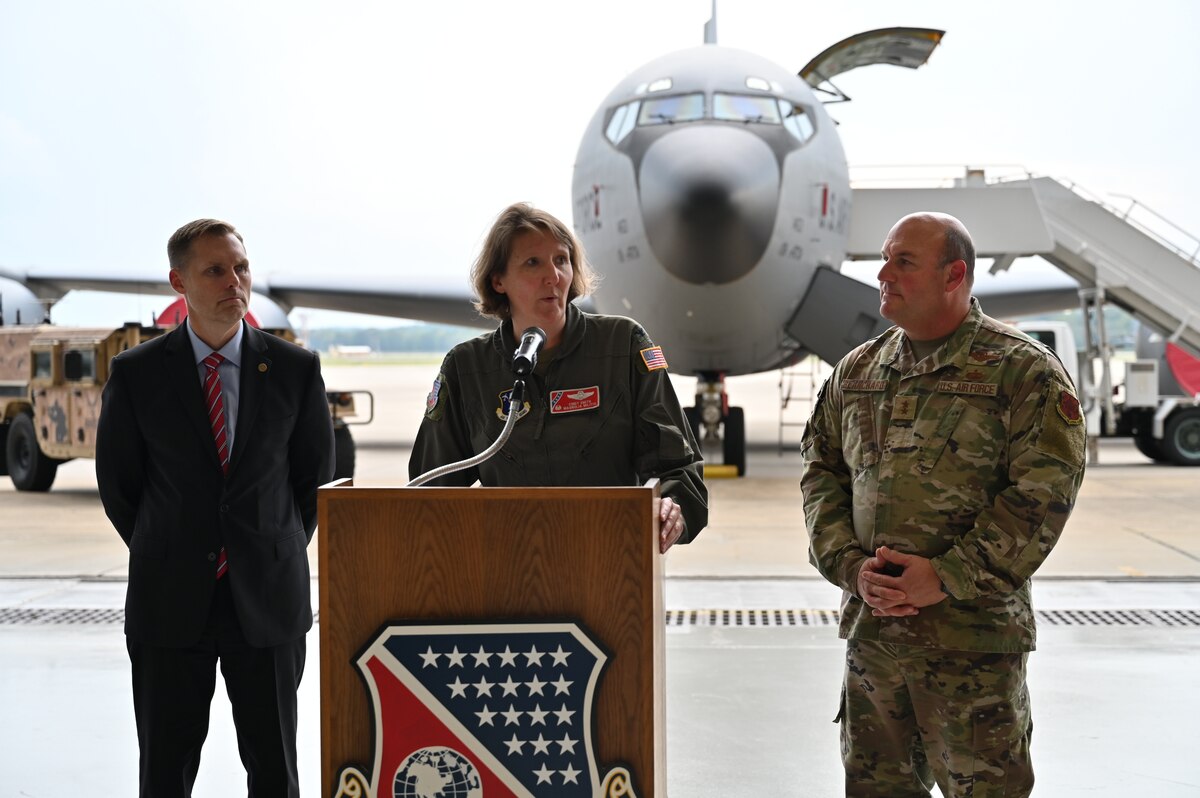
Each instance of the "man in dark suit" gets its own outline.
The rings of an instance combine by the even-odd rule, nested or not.
[[[230,699],[250,796],[295,796],[299,794],[296,759],[297,691],[305,659],[305,635],[312,625],[307,547],[317,521],[317,487],[332,477],[333,431],[317,356],[244,324],[251,287],[250,269],[241,235],[228,223],[203,218],[180,228],[168,241],[171,286],[186,298],[186,324],[113,358],[98,427],[96,464],[100,495],[108,516],[130,550],[125,629],[132,669],[135,712],[140,749],[140,795],[159,797],[190,796],[205,739],[218,659]]]

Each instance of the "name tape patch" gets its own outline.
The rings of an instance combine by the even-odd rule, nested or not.
[[[881,392],[886,390],[888,386],[888,381],[881,379],[846,379],[841,382],[841,387],[843,391],[864,391]]]
[[[600,393],[598,385],[585,388],[580,388],[552,391],[550,395],[550,414],[564,414],[596,409],[600,406]]]
[[[989,383],[984,383],[964,381],[942,381],[937,384],[937,391],[947,393],[994,396],[997,395],[998,385]]]

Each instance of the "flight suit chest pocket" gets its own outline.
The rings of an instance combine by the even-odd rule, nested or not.
[[[880,448],[876,437],[875,404],[871,396],[860,396],[845,404],[843,423],[843,447],[845,461],[853,476],[877,464],[879,460]]]

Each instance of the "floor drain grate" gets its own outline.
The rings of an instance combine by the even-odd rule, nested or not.
[[[814,609],[698,609],[694,610],[669,610],[666,614],[667,628],[692,626],[765,628],[772,627],[838,626],[839,611]],[[1047,626],[1127,627],[1200,627],[1200,610],[1129,609],[1125,610],[1052,610],[1036,612],[1038,623]]]
[[[805,627],[837,627],[839,620],[839,611],[822,609],[712,609],[669,610],[665,613],[666,627],[730,627],[753,628]],[[1050,610],[1037,612],[1037,622],[1045,626],[1192,628],[1200,627],[1200,610],[1130,609],[1126,610]],[[119,608],[98,609],[70,608],[16,608],[0,608],[0,625],[20,625],[33,626],[121,624],[124,620],[124,610]]]
[[[98,609],[58,608],[0,608],[0,625],[40,625],[119,624],[124,623],[124,610],[120,608]]]

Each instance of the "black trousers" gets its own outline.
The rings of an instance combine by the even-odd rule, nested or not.
[[[202,746],[208,731],[210,706],[219,662],[232,710],[240,756],[247,772],[249,798],[294,798],[299,795],[296,746],[297,730],[297,692],[305,661],[305,637],[270,648],[254,648],[245,641],[232,601],[228,579],[219,580],[203,638],[193,646],[173,649],[126,639],[132,668],[135,715],[140,749],[140,797],[145,798],[189,798],[198,771]]]

